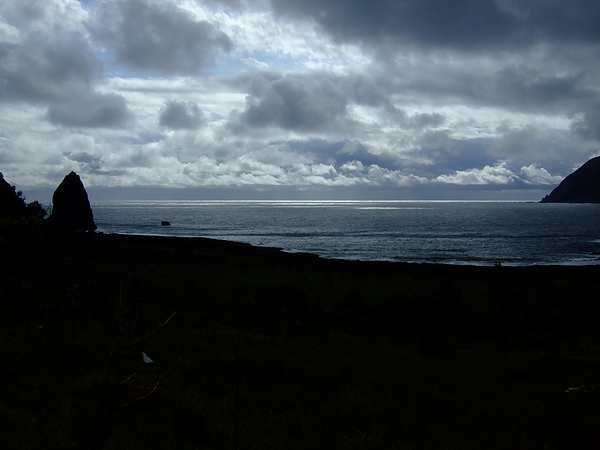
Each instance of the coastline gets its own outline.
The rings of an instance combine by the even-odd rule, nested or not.
[[[290,252],[310,252],[328,258],[470,265],[493,265],[498,262],[507,266],[522,266],[540,264],[583,265],[599,263],[593,252],[600,252],[596,229],[592,224],[598,220],[598,208],[530,204],[515,202],[411,202],[377,203],[378,211],[372,212],[373,206],[362,201],[332,205],[252,203],[195,203],[182,205],[169,202],[154,202],[143,205],[125,203],[118,206],[98,206],[95,211],[100,231],[108,233],[126,233],[173,236],[198,236],[251,243],[252,245],[278,247]],[[164,218],[173,225],[166,227],[159,225]],[[585,223],[589,226],[573,228],[572,223]]]
[[[153,254],[165,254],[160,258],[162,263],[155,261],[155,265],[198,265],[203,266],[203,260],[211,260],[211,270],[219,268],[224,272],[238,273],[242,269],[260,268],[266,271],[291,272],[296,276],[318,273],[321,278],[337,276],[339,284],[351,279],[355,283],[360,281],[361,274],[366,274],[369,284],[376,283],[376,279],[382,279],[393,286],[396,277],[410,276],[418,285],[427,286],[427,290],[443,290],[448,287],[443,284],[464,286],[480,284],[482,290],[492,290],[500,288],[504,291],[525,290],[536,295],[547,295],[554,285],[563,283],[573,290],[561,288],[552,295],[563,295],[566,300],[583,292],[600,292],[600,264],[581,265],[551,264],[527,265],[494,265],[448,264],[424,262],[378,261],[326,258],[313,253],[289,252],[277,247],[257,246],[248,243],[201,237],[188,237],[112,234],[95,234],[95,238],[99,240],[99,246],[112,245],[122,248],[129,247],[131,251],[146,250]],[[274,277],[268,284],[279,284],[278,280]],[[148,262],[142,259],[139,263],[143,266]],[[192,255],[201,255],[199,260]]]
[[[347,257],[330,257],[300,250],[290,250],[280,247],[209,237],[182,235],[174,235],[155,233],[123,233],[98,231],[97,234],[102,235],[128,236],[153,239],[154,238],[176,239],[205,240],[249,246],[258,249],[270,249],[292,255],[309,255],[326,260],[337,261],[345,261],[371,263],[382,263],[450,266],[483,267],[510,267],[514,268],[521,267],[586,267],[600,265],[600,255],[595,253],[587,255],[587,258],[571,259],[555,263],[547,262],[520,263],[516,262],[500,262],[493,260],[485,260],[476,262],[455,260],[451,259],[445,262],[425,260],[421,261],[417,260],[373,259],[363,259]]]
[[[3,243],[5,251],[0,274],[1,351],[7,356],[5,369],[0,374],[0,413],[14,425],[0,439],[5,448],[36,447],[40,438],[45,448],[86,447],[102,432],[112,448],[138,446],[230,448],[234,435],[249,448],[348,448],[348,439],[360,430],[362,442],[392,449],[401,439],[407,447],[421,448],[425,438],[436,448],[542,448],[547,441],[568,449],[575,435],[582,448],[594,448],[600,423],[596,394],[565,394],[567,388],[600,384],[599,333],[600,266],[555,266],[491,267],[325,259],[313,254],[287,253],[275,248],[204,238],[159,237],[93,233],[22,239]],[[141,352],[156,362],[145,364]],[[108,428],[98,426],[110,419]]]

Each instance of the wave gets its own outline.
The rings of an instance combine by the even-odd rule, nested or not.
[[[600,247],[596,224],[600,222],[600,208],[590,208],[585,206],[510,202],[319,201],[318,201],[143,201],[109,202],[92,206],[99,231],[112,233],[214,238],[280,248],[286,251],[315,253],[329,258],[487,265],[498,261],[508,265],[559,264],[585,265],[598,262],[597,257],[591,257]],[[170,220],[172,227],[160,227],[161,220]]]

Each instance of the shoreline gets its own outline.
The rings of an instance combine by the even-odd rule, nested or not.
[[[561,448],[571,448],[573,435],[595,447],[600,420],[593,386],[600,386],[599,372],[600,266],[548,266],[504,267],[326,259],[310,253],[287,253],[275,248],[214,239],[93,233],[48,235],[3,242],[7,252],[0,257],[4,270],[0,272],[0,348],[6,355],[6,369],[0,373],[0,408],[20,432],[0,438],[5,448],[30,447],[64,448],[57,442],[71,442],[73,448],[88,448],[103,418],[116,414],[107,433],[118,448],[135,447],[228,448],[236,429],[248,448],[348,448],[346,437],[360,429],[380,448],[395,448],[402,437],[410,448],[421,448],[424,436],[437,436],[437,448],[461,448],[466,435],[470,448],[541,447],[550,439]],[[591,385],[589,395],[564,391]],[[490,436],[503,436],[503,446],[490,445]],[[415,435],[415,422],[427,425]],[[145,363],[144,353],[156,363]]]
[[[530,263],[524,263],[487,260],[489,261],[479,263],[454,260],[447,260],[448,262],[425,260],[420,261],[414,260],[370,259],[358,259],[338,257],[329,257],[309,252],[290,250],[280,247],[276,247],[265,245],[259,245],[246,242],[215,238],[211,237],[158,234],[130,233],[119,233],[96,231],[95,234],[156,238],[158,239],[163,238],[168,239],[173,238],[194,240],[195,239],[216,241],[219,242],[226,242],[248,246],[259,249],[263,248],[270,249],[293,255],[297,254],[302,255],[311,255],[325,260],[340,261],[346,261],[372,263],[422,264],[427,265],[478,267],[507,267],[514,268],[537,267],[587,267],[600,266],[600,256],[593,254],[588,255],[590,259],[585,262],[577,262],[573,260],[566,260],[560,263],[546,263],[542,262]]]
[[[462,204],[476,204],[465,209],[455,201],[447,205],[436,202],[428,206],[411,201],[397,206],[398,211],[371,212],[363,211],[365,204],[336,208],[318,207],[314,209],[280,208],[240,206],[220,207],[174,206],[170,203],[151,207],[141,206],[98,207],[94,212],[101,232],[163,236],[204,237],[245,242],[259,247],[266,246],[281,248],[287,252],[311,252],[326,258],[350,260],[403,262],[479,266],[494,265],[498,262],[505,266],[556,265],[588,266],[600,263],[594,252],[600,252],[595,223],[600,212],[596,208],[578,207],[573,211],[570,207],[560,206],[557,214],[554,207],[538,207],[519,202],[470,202]],[[581,222],[587,226],[573,230],[571,224]],[[162,220],[170,222],[172,226],[161,226]]]

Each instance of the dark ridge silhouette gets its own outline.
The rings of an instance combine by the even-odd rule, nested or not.
[[[24,215],[26,207],[25,203],[22,197],[16,192],[16,188],[8,183],[4,178],[2,173],[0,173],[0,217],[18,218]]]
[[[94,231],[97,227],[94,221],[92,211],[87,193],[83,184],[80,178],[75,172],[71,172],[63,180],[57,188],[53,195],[53,206],[52,213],[49,220],[52,225],[62,228],[75,231]]]
[[[596,157],[591,159],[574,172],[569,175],[548,195],[540,201],[544,203],[600,203],[600,157]]]

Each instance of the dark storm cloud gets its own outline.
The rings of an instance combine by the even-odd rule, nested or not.
[[[358,104],[375,107],[383,106],[393,110],[394,108],[389,96],[390,92],[386,83],[382,83],[377,77],[364,74],[359,73],[348,76],[341,80],[341,88],[351,96],[354,101]]]
[[[580,65],[566,63],[562,55],[553,55],[549,52],[542,51],[521,57],[509,56],[492,61],[485,58],[466,58],[460,63],[441,58],[434,58],[403,64],[393,61],[385,64],[385,72],[380,68],[373,71],[372,80],[380,86],[381,90],[391,97],[415,99],[433,105],[461,105],[467,107],[499,108],[505,111],[571,117],[593,109],[592,105],[600,102],[596,68],[585,69]],[[433,116],[411,117],[401,114],[397,116],[398,124],[405,128],[418,127],[429,122],[431,126],[443,126],[445,118],[434,111],[425,112]],[[396,112],[400,112],[401,103],[396,100]]]
[[[388,153],[376,154],[371,153],[365,145],[359,142],[339,142],[340,147],[335,153],[328,155],[329,160],[323,162],[333,162],[336,168],[352,161],[359,161],[365,166],[375,165],[381,168],[392,169],[396,169],[400,166],[398,158],[393,155]]]
[[[494,104],[524,111],[543,111],[548,112],[578,108],[578,104],[585,102],[597,94],[589,89],[589,82],[582,73],[566,74],[553,74],[543,73],[530,67],[516,66],[500,69],[487,79],[481,78],[473,82],[473,93],[476,100],[488,105]]]
[[[571,2],[556,0],[529,2],[517,0],[476,1],[468,0],[374,0],[367,2],[360,0],[271,0],[274,10],[281,15],[312,19],[337,40],[342,41],[371,43],[379,45],[383,43],[415,45],[426,48],[451,48],[465,51],[531,44],[540,40],[549,41],[598,42],[600,38],[600,3],[593,0],[584,0]]]
[[[452,139],[447,133],[438,131],[434,132],[425,133],[420,140],[420,155],[430,158],[436,165],[436,170],[448,171],[453,170],[466,170],[475,167],[483,167],[487,165],[493,165],[498,159],[489,153],[493,140],[488,138],[479,138],[467,140]]]
[[[75,153],[67,153],[63,155],[70,160],[75,162],[80,163],[81,166],[93,171],[97,171],[101,170],[101,158],[95,155],[85,152],[79,152]]]
[[[409,118],[407,122],[408,127],[419,130],[430,128],[437,128],[445,123],[446,119],[442,114],[436,113],[420,113],[422,114],[417,114]]]
[[[582,138],[592,140],[600,141],[600,101],[591,105],[583,114],[581,118],[575,121],[572,126],[573,131]]]
[[[124,2],[115,2],[105,4],[98,20],[91,28],[98,39],[106,44],[108,53],[113,55],[117,62],[135,70],[163,75],[181,74],[190,75],[197,74],[208,65],[212,64],[217,55],[228,52],[232,46],[230,38],[208,21],[195,21],[190,15],[169,2],[163,2],[148,0],[131,0]]]
[[[256,127],[272,126],[290,130],[322,130],[334,125],[345,117],[348,101],[346,95],[333,80],[326,76],[319,77],[293,76],[285,76],[280,78],[274,79],[263,77],[253,80],[250,87],[251,92],[246,101],[246,109],[240,116],[241,122],[249,126]]]
[[[94,83],[98,82],[102,76],[102,66],[83,37],[74,33],[62,34],[56,33],[51,36],[39,32],[29,36],[21,43],[0,43],[0,99],[13,101],[40,102],[53,101],[76,92],[85,92],[91,89]]]
[[[54,33],[35,32],[25,37],[20,43],[0,43],[0,101],[23,102],[48,106],[47,119],[52,123],[74,127],[109,128],[121,128],[130,123],[132,116],[123,97],[119,95],[97,93],[94,87],[102,81],[103,69],[101,62],[96,58],[89,44],[80,33],[54,30]]]
[[[235,9],[239,9],[244,7],[245,2],[250,2],[251,4],[251,0],[195,0],[198,4],[207,3],[214,5],[219,5],[217,6],[225,5],[231,8]]]
[[[128,108],[125,100],[122,96],[113,94],[103,94],[91,93],[89,95],[59,102],[55,102],[50,105],[48,111],[48,119],[53,123],[72,127],[95,128],[123,128],[130,124],[132,120],[132,115]]]
[[[196,103],[192,102],[187,102],[169,101],[166,104],[160,115],[159,122],[162,127],[173,129],[194,129],[201,125],[204,121],[204,115]]]
[[[385,107],[389,113],[394,112],[399,127],[419,129],[421,125],[441,126],[445,119],[440,116],[408,117],[401,109],[403,105],[389,98],[406,95],[439,104],[502,108],[506,111],[577,117],[573,127],[577,134],[588,139],[598,139],[596,104],[600,103],[597,62],[600,39],[600,2],[586,0],[574,2],[559,1],[527,2],[516,0],[477,1],[413,0],[376,0],[369,2],[358,0],[308,0],[301,2],[289,0],[270,0],[279,16],[312,20],[339,42],[350,42],[374,47],[375,60],[372,73],[350,77],[345,82],[353,87],[345,90],[349,99],[359,104]]]

